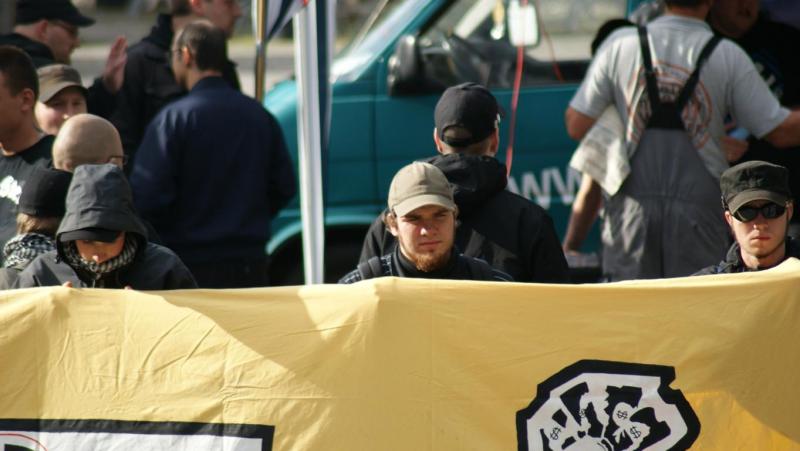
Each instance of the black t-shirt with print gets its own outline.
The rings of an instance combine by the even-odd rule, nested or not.
[[[10,238],[16,235],[16,222],[17,208],[22,188],[35,166],[51,167],[51,154],[54,137],[47,134],[32,146],[11,156],[0,155],[0,250]],[[3,255],[0,251],[0,263]]]

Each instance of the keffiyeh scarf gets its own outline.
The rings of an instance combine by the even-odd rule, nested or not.
[[[29,234],[18,235],[9,240],[5,245],[3,249],[4,265],[7,268],[16,268],[20,269],[24,268],[33,260],[40,255],[47,252],[55,249],[54,240],[44,235],[36,233],[27,233]]]
[[[135,257],[139,244],[138,240],[130,235],[126,235],[124,247],[119,255],[104,262],[99,264],[93,261],[88,261],[82,258],[79,254],[75,241],[70,241],[64,248],[65,259],[70,266],[82,269],[93,274],[98,278],[104,275],[129,265]]]

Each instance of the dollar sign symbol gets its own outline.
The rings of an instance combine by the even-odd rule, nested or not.
[[[626,419],[628,415],[627,412],[622,411],[618,411],[620,412],[617,412],[617,417],[620,419]]]
[[[642,432],[637,429],[636,426],[634,426],[630,428],[631,437],[632,436],[637,439],[641,437],[642,433]]]
[[[556,427],[554,427],[551,432],[550,437],[551,439],[556,440],[559,438],[559,434],[561,430],[560,428]]]

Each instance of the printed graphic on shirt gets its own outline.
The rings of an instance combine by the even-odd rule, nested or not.
[[[0,198],[5,198],[10,200],[16,205],[18,205],[22,187],[18,181],[14,179],[14,177],[9,175],[3,178],[0,182]]]
[[[713,112],[713,107],[710,94],[701,80],[698,80],[694,93],[690,98],[682,112],[682,117],[685,128],[690,137],[695,149],[702,149],[711,138],[709,127]],[[629,110],[627,132],[627,140],[632,143],[638,143],[649,119],[652,114],[652,109],[647,92],[643,66],[639,71],[635,80],[636,86],[633,92],[637,93],[634,99],[635,108]],[[658,83],[660,102],[674,102],[691,74],[691,70],[659,61],[654,69]]]
[[[0,420],[0,451],[71,451],[76,450],[161,451],[165,450],[180,451],[210,450],[271,451],[275,427],[258,425],[166,422],[95,420]]]
[[[539,384],[536,397],[529,406],[517,413],[517,427],[518,447],[519,451],[598,450],[612,451],[635,450],[686,450],[693,444],[700,432],[699,420],[681,392],[670,388],[669,384],[675,379],[674,367],[591,360],[582,360],[566,368]]]

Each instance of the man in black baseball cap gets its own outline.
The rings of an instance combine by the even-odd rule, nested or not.
[[[729,250],[725,259],[719,264],[701,270],[697,275],[754,271],[770,268],[790,257],[800,258],[800,244],[792,240],[787,234],[789,222],[793,213],[793,204],[789,184],[788,170],[782,166],[760,161],[750,161],[730,168],[723,173],[720,179],[720,184],[725,218],[736,241]]]
[[[567,264],[551,218],[542,207],[505,189],[508,182],[506,167],[495,158],[499,143],[499,126],[501,109],[496,99],[487,88],[476,83],[464,83],[448,88],[441,96],[434,110],[434,144],[439,155],[424,160],[442,171],[454,190],[454,198],[459,210],[460,225],[456,232],[456,245],[468,256],[482,259],[519,281],[529,282],[558,283],[568,281]],[[396,246],[396,239],[387,229],[382,219],[385,214],[373,222],[362,245],[361,262],[390,253]]]
[[[13,33],[0,36],[0,45],[10,45],[20,48],[30,56],[37,68],[57,63],[69,65],[72,52],[80,45],[79,28],[89,26],[95,23],[94,19],[85,16],[68,0],[16,0],[16,18]],[[127,43],[123,36],[119,36],[112,45],[102,76],[96,79],[88,92],[88,112],[109,118],[115,106],[115,96],[123,83]]]
[[[499,137],[500,108],[495,98],[488,89],[476,83],[469,82],[448,88],[443,94],[437,104],[434,113],[435,128],[434,133],[434,141],[440,153],[449,153],[453,151],[468,155],[487,155],[494,156],[497,152]]]

